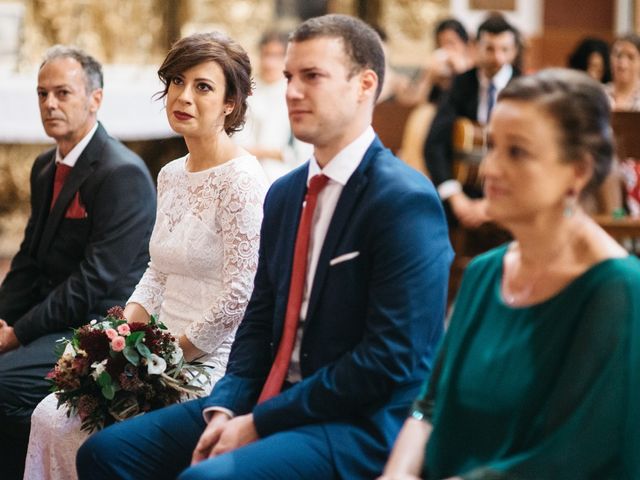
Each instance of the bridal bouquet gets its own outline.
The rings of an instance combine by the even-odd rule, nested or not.
[[[202,365],[185,362],[181,348],[163,324],[152,318],[148,324],[127,322],[120,307],[112,307],[104,320],[92,322],[75,330],[70,340],[62,339],[59,347],[61,352],[59,360],[47,377],[53,384],[51,390],[58,397],[58,408],[64,405],[67,409],[67,416],[78,415],[82,422],[82,429],[91,432],[117,421],[178,402],[181,398],[196,396],[204,393],[202,386],[210,376]]]

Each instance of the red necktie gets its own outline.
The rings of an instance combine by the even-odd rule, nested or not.
[[[68,176],[72,169],[72,167],[61,163],[56,164],[56,169],[54,178],[53,191],[50,209],[52,209]]]
[[[312,222],[319,192],[326,186],[329,178],[321,174],[311,178],[305,200],[296,238],[290,287],[282,337],[277,352],[276,356],[258,401],[259,403],[279,394],[288,371],[296,337],[306,278],[309,241]]]

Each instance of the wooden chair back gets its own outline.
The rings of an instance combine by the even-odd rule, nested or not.
[[[387,147],[395,154],[398,152],[401,146],[404,129],[407,119],[413,107],[409,106],[403,105],[393,100],[387,100],[375,106],[373,114],[372,126],[382,142]]]

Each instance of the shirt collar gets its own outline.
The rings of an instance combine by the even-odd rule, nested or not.
[[[78,159],[88,144],[90,142],[98,127],[98,122],[96,122],[92,129],[74,146],[64,158],[62,158],[58,147],[56,151],[55,163],[57,164],[61,163],[66,165],[70,167],[74,167]]]
[[[478,76],[480,84],[483,89],[487,89],[490,82],[494,84],[497,92],[501,91],[507,84],[511,78],[513,73],[513,68],[511,64],[506,64],[490,79],[488,78],[478,70]]]
[[[367,150],[375,138],[375,134],[370,124],[355,140],[344,148],[329,161],[325,167],[321,169],[313,155],[310,161],[308,171],[307,186],[312,177],[321,173],[327,176],[331,180],[336,182],[343,186],[345,185],[362,160]]]

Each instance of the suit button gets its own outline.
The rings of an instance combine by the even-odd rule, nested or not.
[[[302,353],[301,357],[305,359],[309,358],[308,357],[308,353]]]

